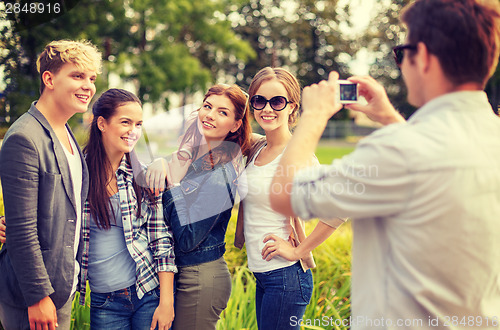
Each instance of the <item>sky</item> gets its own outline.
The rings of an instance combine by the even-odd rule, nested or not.
[[[377,13],[374,10],[374,6],[375,0],[340,0],[340,4],[349,3],[350,5],[351,17],[353,21],[353,25],[352,29],[346,29],[346,33],[356,35],[360,34],[364,31],[371,20]],[[357,75],[367,75],[369,71],[369,67],[372,61],[374,60],[366,50],[362,48],[358,53],[356,57],[349,64],[352,74]]]

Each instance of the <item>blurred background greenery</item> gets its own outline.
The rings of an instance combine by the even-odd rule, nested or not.
[[[98,93],[126,81],[143,101],[152,105],[153,113],[164,111],[192,102],[195,94],[203,91],[214,82],[236,83],[246,89],[254,74],[261,68],[267,66],[284,66],[296,74],[304,86],[326,78],[331,70],[339,71],[342,79],[360,71],[359,66],[369,65],[368,72],[385,86],[394,105],[407,116],[415,110],[406,103],[406,95],[399,71],[392,59],[391,48],[403,41],[405,36],[398,20],[399,11],[410,0],[198,0],[60,0],[68,9],[66,14],[34,27],[26,28],[27,13],[9,14],[0,7],[0,66],[3,70],[3,78],[0,82],[0,126],[7,126],[28,109],[30,103],[38,97],[39,81],[35,63],[37,56],[48,42],[58,39],[89,39],[103,52],[104,70],[97,83]],[[497,109],[500,95],[499,88],[500,73],[498,70],[486,89],[492,104]],[[342,111],[332,120],[349,120],[347,113]],[[359,16],[369,6],[371,15]],[[82,118],[76,115],[73,121],[78,122]]]
[[[284,66],[296,75],[303,86],[325,79],[330,71],[337,70],[344,79],[354,74],[368,73],[384,85],[393,104],[406,118],[416,110],[406,103],[406,91],[399,71],[392,58],[392,47],[404,42],[405,34],[398,20],[399,12],[410,0],[129,0],[59,0],[67,10],[65,14],[46,22],[26,28],[26,12],[6,14],[4,2],[0,3],[0,142],[9,125],[28,109],[31,102],[39,97],[39,80],[35,64],[37,56],[48,42],[59,39],[86,39],[92,41],[103,53],[104,69],[97,82],[98,94],[109,88],[126,86],[150,107],[153,115],[195,102],[200,94],[212,83],[236,83],[246,90],[255,72],[266,66]],[[324,323],[324,318],[345,319],[350,315],[350,246],[353,235],[347,222],[314,252],[319,267],[314,270],[315,290],[303,320],[317,323],[304,327],[308,329],[333,329],[344,328]],[[218,329],[256,329],[253,298],[255,287],[253,277],[246,266],[246,254],[233,248],[234,216],[228,229],[226,258],[233,274],[233,290],[230,302],[218,325]],[[321,163],[326,163],[351,151],[358,137],[347,127],[340,137],[347,139],[342,142],[322,141],[316,152]],[[491,103],[497,111],[500,98],[500,72],[499,68],[485,89]],[[88,307],[75,306],[73,329],[88,329]],[[82,115],[75,115],[70,122],[81,144],[85,141],[86,131]],[[332,118],[332,122],[351,122],[351,117],[344,109]],[[358,29],[361,11],[365,11],[369,2],[370,15],[363,16],[362,29]],[[0,214],[4,213],[0,190]],[[314,227],[314,222],[307,225],[308,232]],[[159,136],[150,136],[153,143]]]

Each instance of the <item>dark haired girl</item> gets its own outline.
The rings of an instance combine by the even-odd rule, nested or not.
[[[127,91],[119,89],[109,89],[95,102],[89,140],[84,150],[90,176],[90,184],[88,198],[83,211],[82,233],[83,243],[82,268],[80,282],[80,303],[84,303],[87,278],[91,291],[91,309],[90,313],[91,329],[148,329],[152,328],[169,329],[174,316],[173,303],[173,278],[176,271],[171,233],[164,221],[159,197],[155,197],[145,189],[139,186],[133,174],[133,167],[141,166],[131,152],[141,135],[142,115],[141,103],[135,95]]]

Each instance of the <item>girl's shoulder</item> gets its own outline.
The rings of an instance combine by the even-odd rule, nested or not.
[[[247,164],[251,161],[259,150],[265,145],[266,145],[267,141],[265,136],[254,133],[252,134],[251,145],[250,150],[247,159]]]

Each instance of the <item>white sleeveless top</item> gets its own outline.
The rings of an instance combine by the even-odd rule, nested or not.
[[[278,167],[282,154],[278,155],[274,160],[267,164],[262,166],[258,166],[253,163],[263,148],[263,146],[256,154],[246,168],[246,172],[248,187],[248,191],[247,195],[243,201],[244,209],[244,231],[249,270],[253,272],[265,272],[293,265],[297,261],[288,261],[281,257],[275,257],[269,261],[262,259],[261,253],[264,246],[263,240],[265,236],[272,233],[287,241],[292,229],[288,217],[273,211],[270,205],[269,194],[272,179]]]

